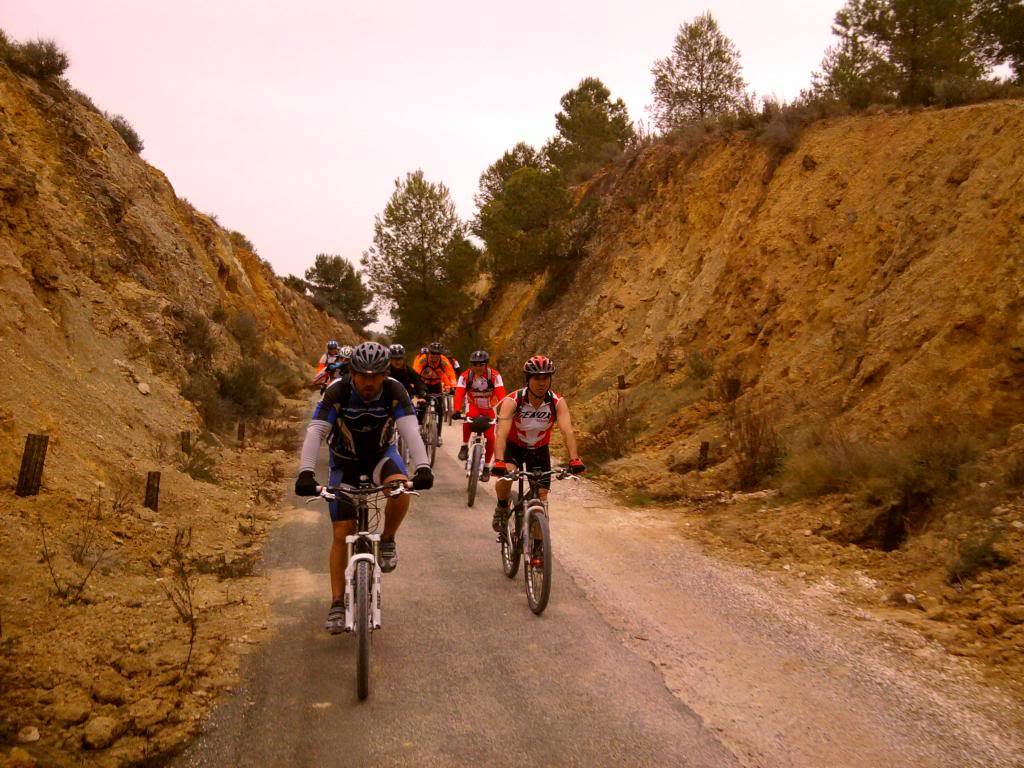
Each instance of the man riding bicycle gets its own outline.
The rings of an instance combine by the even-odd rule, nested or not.
[[[443,345],[438,342],[433,342],[428,346],[426,354],[422,354],[415,359],[413,366],[414,372],[419,375],[426,393],[440,395],[449,389],[454,388],[457,380],[450,362],[443,355]],[[434,407],[437,414],[437,445],[441,445],[441,426],[444,420],[443,398],[434,398]],[[422,411],[419,418],[422,422]]]
[[[361,475],[366,475],[377,485],[407,480],[407,469],[395,446],[396,428],[407,445],[416,468],[412,486],[417,489],[430,489],[433,479],[409,395],[400,383],[388,378],[389,354],[388,349],[375,342],[367,342],[355,347],[350,362],[351,380],[337,379],[330,384],[315,409],[304,440],[295,492],[297,496],[315,496],[320,492],[315,470],[320,443],[327,436],[330,453],[329,486],[357,485]],[[356,510],[350,499],[339,493],[329,504],[333,530],[329,561],[332,593],[332,602],[325,628],[334,635],[344,630],[344,578],[347,556],[345,537],[353,533]],[[380,545],[380,567],[383,572],[393,571],[397,565],[396,534],[409,508],[409,495],[397,495],[387,499]]]
[[[509,464],[514,469],[549,471],[551,467],[549,444],[553,428],[557,425],[563,435],[570,459],[569,470],[574,474],[585,472],[585,466],[579,457],[567,401],[550,389],[554,366],[551,360],[539,354],[528,359],[523,368],[526,379],[526,386],[501,400],[497,408],[497,428],[495,437],[494,462],[491,474],[498,478],[496,485],[497,504],[492,521],[492,528],[497,532],[501,531],[509,513],[509,500],[512,485],[511,480],[502,479],[507,473]],[[546,500],[550,486],[550,476],[540,481],[542,499]]]
[[[340,347],[336,340],[330,340],[327,345],[327,351],[319,360],[316,374],[311,382],[311,387],[319,387],[322,395],[328,385],[335,379],[347,374],[348,364],[353,348],[349,346]]]
[[[482,416],[492,419],[495,417],[494,406],[504,398],[506,393],[500,373],[489,366],[489,354],[483,350],[476,350],[470,356],[471,368],[460,376],[455,392],[453,410],[453,419],[461,419],[462,404],[468,393],[469,401],[467,420]],[[480,480],[487,483],[490,476],[490,464],[494,449],[494,426],[485,432],[485,458]],[[472,431],[468,422],[463,425],[463,442],[458,455],[459,461],[466,461],[468,457],[468,442]]]
[[[406,363],[404,358],[405,352],[404,347],[400,344],[394,344],[389,348],[390,364],[389,376],[403,384],[411,397],[421,397],[424,391],[422,382],[417,374]]]

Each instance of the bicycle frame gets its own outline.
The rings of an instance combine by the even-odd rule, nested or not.
[[[356,533],[345,537],[348,561],[345,572],[345,632],[354,632],[355,590],[355,574],[356,566],[359,561],[369,561],[372,567],[371,590],[371,630],[381,629],[381,583],[382,573],[378,561],[381,534],[369,532],[369,506],[365,495],[359,495],[354,499],[357,509]],[[357,552],[357,543],[362,543],[361,550]]]

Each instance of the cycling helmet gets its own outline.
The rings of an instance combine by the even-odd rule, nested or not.
[[[545,356],[541,355],[535,355],[527,360],[523,369],[527,377],[535,375],[550,375],[555,372],[555,368],[551,360]]]
[[[350,359],[352,356],[354,351],[352,346],[349,346],[345,346],[340,348],[338,355],[344,359]]]
[[[389,354],[391,359],[400,359],[405,357],[405,351],[403,345],[399,344],[392,344],[389,349]]]
[[[386,373],[390,366],[390,356],[387,348],[376,342],[365,342],[360,344],[353,350],[349,365],[351,370],[355,373]]]
[[[434,342],[429,345],[428,349],[428,353],[434,355],[439,355],[443,354],[444,350],[443,345],[439,342]]]
[[[485,364],[489,362],[489,353],[483,350],[473,351],[470,357],[470,362],[473,364]]]
[[[338,341],[334,340],[329,340],[327,343],[327,348],[328,352],[339,349],[339,345]]]

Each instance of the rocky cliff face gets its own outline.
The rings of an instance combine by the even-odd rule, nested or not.
[[[1024,400],[1024,103],[1000,102],[949,110],[836,118],[813,125],[776,168],[763,146],[745,137],[709,139],[698,146],[656,145],[590,183],[582,202],[597,206],[599,223],[584,264],[550,307],[540,310],[534,300],[540,285],[513,285],[493,301],[485,328],[506,366],[533,352],[548,352],[562,366],[558,382],[584,408],[609,399],[618,375],[624,374],[630,398],[648,418],[648,432],[694,452],[706,420],[692,411],[680,418],[680,410],[694,401],[692,362],[739,378],[745,399],[756,399],[785,426],[838,419],[859,435],[899,435],[933,414],[952,415],[984,428],[1021,421]]]
[[[13,477],[26,431],[50,431],[55,460],[47,468],[59,472],[122,462],[121,449],[138,456],[157,438],[196,423],[195,410],[178,395],[193,362],[183,342],[183,320],[193,313],[213,319],[214,365],[222,367],[245,353],[224,325],[241,312],[251,313],[267,340],[266,350],[304,376],[326,337],[354,340],[354,334],[285,287],[237,234],[233,235],[177,197],[166,176],[131,152],[109,123],[80,95],[63,86],[41,84],[0,66],[0,334],[4,363],[0,381],[3,477]],[[76,470],[65,478],[83,476]]]

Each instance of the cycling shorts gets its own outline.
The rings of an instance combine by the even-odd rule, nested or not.
[[[358,485],[360,476],[366,475],[373,484],[380,485],[384,479],[396,475],[408,476],[408,471],[395,445],[391,444],[384,453],[374,457],[353,459],[335,459],[336,465],[331,467],[329,478],[329,485],[335,487],[341,484]],[[340,495],[335,500],[328,502],[332,522],[356,520],[356,509],[351,499]]]
[[[551,463],[549,445],[545,445],[531,449],[510,441],[506,443],[505,456],[506,463],[514,464],[516,468],[523,468],[530,471],[550,471]],[[548,476],[539,481],[542,488],[550,489],[552,477]]]

